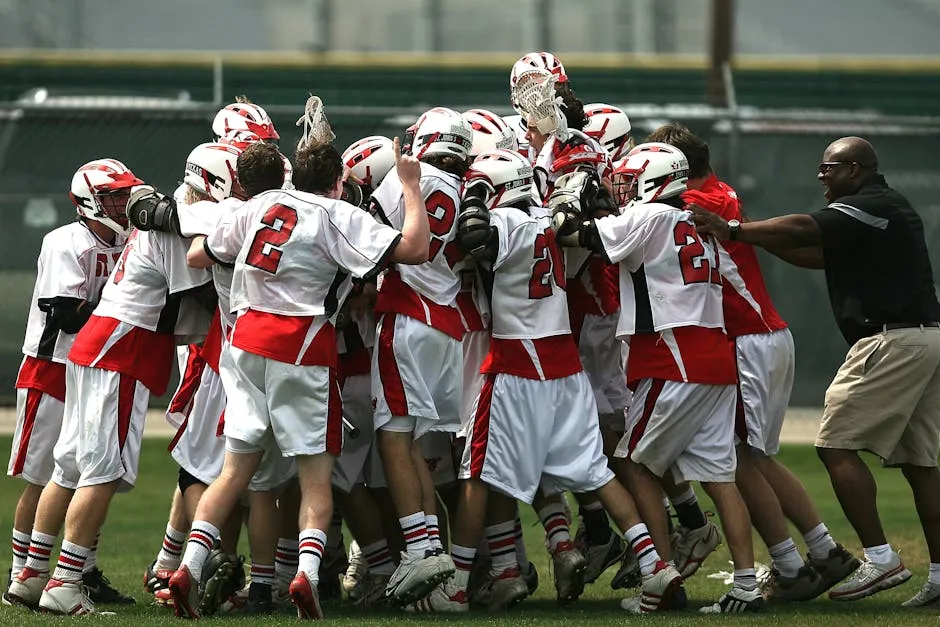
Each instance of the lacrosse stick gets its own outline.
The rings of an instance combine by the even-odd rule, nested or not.
[[[558,78],[545,70],[534,69],[522,73],[518,78],[516,83],[512,90],[512,99],[523,113],[523,118],[529,122],[535,122],[538,129],[541,133],[555,135],[560,141],[566,141],[570,136],[565,117],[560,108],[562,99],[555,94],[555,86]]]
[[[360,435],[360,429],[356,426],[351,423],[347,418],[343,417],[342,422],[344,428],[352,439],[357,439]]]
[[[305,104],[304,115],[297,120],[296,126],[303,126],[303,135],[298,145],[299,149],[312,144],[324,144],[332,142],[335,137],[325,113],[322,101],[318,96],[310,95]]]

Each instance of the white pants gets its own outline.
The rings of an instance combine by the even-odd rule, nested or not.
[[[226,407],[226,397],[220,375],[207,366],[203,370],[198,386],[193,397],[190,411],[185,418],[175,446],[171,449],[171,455],[180,466],[195,478],[207,485],[217,479],[221,471],[225,452],[225,440],[218,435],[219,422]]]
[[[736,357],[739,381],[740,407],[743,411],[743,430],[739,428],[737,435],[740,440],[768,455],[774,455],[779,452],[779,440],[793,385],[795,365],[795,352],[793,338],[788,328],[771,333],[740,336],[735,339]],[[741,428],[741,415],[737,420]]]
[[[30,483],[44,486],[52,477],[54,466],[53,451],[60,434],[63,420],[64,403],[56,398],[35,389],[17,389],[16,424],[8,470],[8,476],[20,477]]]

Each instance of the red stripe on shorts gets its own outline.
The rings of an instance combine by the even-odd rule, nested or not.
[[[403,381],[394,354],[394,333],[397,314],[385,314],[382,318],[380,334],[378,340],[378,367],[386,402],[392,416],[407,416],[408,412]]]
[[[129,376],[123,374],[119,374],[118,407],[118,427],[119,449],[123,451],[134,407],[135,395],[137,380]]]
[[[645,399],[643,412],[640,419],[631,432],[629,443],[629,452],[632,453],[644,433],[656,404],[665,384],[665,380],[659,379],[651,379],[651,387]]]
[[[337,378],[337,369],[329,367],[329,380],[328,384],[329,388],[326,433],[326,452],[336,456],[340,455],[342,451],[343,436],[342,433],[342,400]]]
[[[31,437],[38,411],[39,404],[43,394],[43,392],[33,389],[28,389],[25,407],[24,427],[21,433],[19,445],[13,467],[13,476],[17,476],[21,474],[24,468]]]
[[[484,380],[479,396],[477,409],[474,420],[470,443],[471,450],[470,457],[470,467],[471,477],[477,478],[481,476],[485,459],[488,440],[492,397],[496,374],[488,374]]]
[[[169,405],[168,413],[181,413],[188,414],[192,407],[192,401],[199,385],[206,362],[202,356],[199,345],[189,344],[187,358],[181,382],[177,391],[172,398]]]

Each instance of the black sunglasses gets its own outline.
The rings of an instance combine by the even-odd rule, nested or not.
[[[821,174],[827,174],[834,168],[840,165],[857,165],[862,170],[873,169],[857,161],[831,161],[829,162],[823,162],[818,165],[818,172]]]

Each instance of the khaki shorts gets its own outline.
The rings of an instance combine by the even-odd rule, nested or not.
[[[905,464],[926,467],[936,467],[940,446],[940,327],[915,328],[890,330],[860,340],[853,345],[826,393],[824,413],[815,445],[820,448],[865,450],[875,453],[889,466]]]

